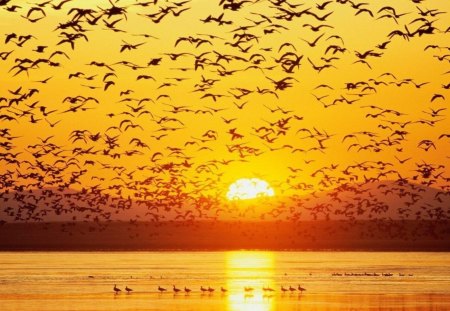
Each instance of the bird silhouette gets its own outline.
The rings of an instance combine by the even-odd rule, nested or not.
[[[160,286],[158,286],[158,291],[161,293],[165,292],[166,290],[167,292],[167,289]]]

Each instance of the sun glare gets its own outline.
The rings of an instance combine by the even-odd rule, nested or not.
[[[237,180],[229,186],[229,189],[227,193],[227,198],[230,200],[246,200],[255,198],[260,197],[269,197],[274,196],[274,191],[272,187],[265,181],[257,178],[244,178]]]
[[[262,292],[262,288],[266,287],[275,288],[274,276],[275,266],[275,258],[273,252],[242,252],[238,251],[227,253],[226,266],[227,264],[227,286],[231,293],[228,295],[229,311],[268,311],[276,309],[275,302],[271,297],[270,292],[269,294]],[[250,287],[255,289],[247,293],[243,292],[245,287]]]

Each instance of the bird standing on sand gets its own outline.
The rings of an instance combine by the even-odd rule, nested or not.
[[[126,293],[130,293],[134,290],[132,289],[127,286],[126,285],[125,290],[128,292]]]
[[[116,286],[116,284],[115,284],[113,289],[116,295],[117,294],[122,291],[121,290],[121,289]]]

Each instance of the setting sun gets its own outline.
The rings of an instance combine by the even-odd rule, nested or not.
[[[227,194],[227,198],[230,200],[244,200],[251,199],[259,197],[269,197],[274,196],[274,191],[272,187],[265,181],[257,178],[243,178],[236,181],[230,185]]]

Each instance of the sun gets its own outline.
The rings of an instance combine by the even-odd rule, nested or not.
[[[226,195],[229,200],[245,200],[252,199],[260,197],[271,197],[275,195],[273,188],[266,181],[256,178],[243,178],[237,180],[229,186],[229,189]]]

